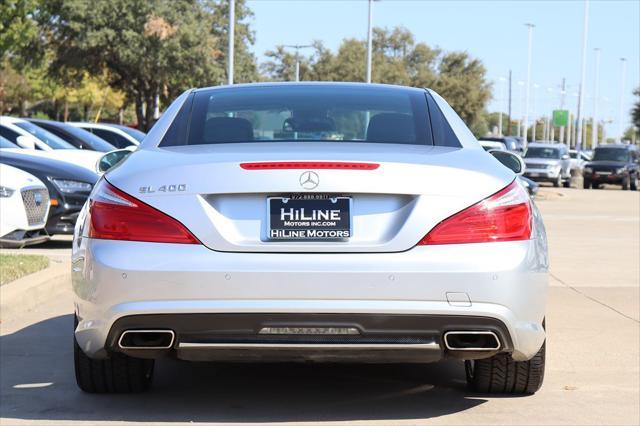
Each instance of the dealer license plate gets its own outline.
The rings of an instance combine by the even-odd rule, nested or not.
[[[268,240],[293,240],[334,241],[346,240],[352,236],[351,225],[351,197],[332,197],[320,195],[306,196],[296,197],[268,197]]]

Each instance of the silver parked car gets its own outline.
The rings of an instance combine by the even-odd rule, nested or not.
[[[554,187],[564,186],[565,187],[570,187],[572,175],[571,174],[571,160],[568,148],[565,144],[555,143],[530,143],[524,156],[526,167],[525,176],[537,182],[552,182]]]
[[[113,151],[100,167],[108,170],[96,186],[78,221],[73,246],[73,288],[76,298],[75,369],[78,386],[86,392],[140,392],[150,385],[155,358],[167,356],[194,361],[321,361],[426,363],[451,358],[465,360],[468,382],[478,392],[532,394],[542,385],[545,361],[545,312],[548,262],[545,230],[538,210],[507,165],[519,173],[524,166],[518,157],[508,152],[486,153],[450,106],[433,91],[395,86],[333,83],[286,83],[245,85],[189,90],[174,101],[135,152]]]

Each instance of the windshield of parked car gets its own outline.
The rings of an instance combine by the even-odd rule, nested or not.
[[[275,141],[300,142],[365,142],[425,145],[432,144],[431,129],[425,92],[387,87],[306,85],[302,86],[267,86],[204,90],[195,93],[188,130],[187,145]],[[186,144],[178,140],[164,140],[162,146]]]
[[[53,149],[76,149],[75,147],[52,133],[33,124],[29,122],[16,122],[15,125],[25,130],[47,145]]]
[[[527,158],[532,158],[553,159],[560,159],[561,155],[559,149],[550,147],[529,147],[524,157]]]
[[[145,133],[137,129],[132,128],[127,126],[114,125],[110,125],[123,131],[135,139],[139,142],[142,142],[146,135]]]
[[[622,148],[618,149],[612,148],[596,148],[593,158],[593,161],[608,161],[627,162],[629,158],[629,153],[627,149]]]
[[[17,148],[19,147],[8,140],[1,136],[0,137],[0,148]]]
[[[64,128],[70,134],[81,140],[86,144],[93,150],[101,152],[108,152],[112,151],[117,148],[111,144],[103,139],[84,129],[76,127],[69,125],[65,125]]]

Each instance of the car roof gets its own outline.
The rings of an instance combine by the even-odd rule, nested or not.
[[[227,85],[198,88],[191,89],[195,92],[214,90],[233,90],[246,88],[267,87],[331,87],[354,88],[367,88],[373,91],[380,90],[415,91],[425,92],[428,88],[420,88],[398,85],[371,83],[349,82],[304,81],[306,82],[271,82],[251,83],[235,84],[231,86]]]
[[[599,145],[595,148],[598,149],[614,149],[612,148],[622,149],[635,150],[638,148],[634,145],[626,144],[606,144],[604,145]]]
[[[528,147],[542,147],[561,148],[567,148],[567,145],[562,143],[542,143],[536,142],[538,143],[530,143],[529,142]]]
[[[0,118],[10,124],[25,122],[26,120],[17,117],[7,116],[1,116]]]
[[[517,139],[511,136],[485,136],[487,137],[482,137],[477,140],[484,141],[504,142],[507,141],[517,141]]]
[[[0,162],[4,164],[8,164],[21,169],[30,168],[33,170],[37,170],[39,174],[61,178],[77,178],[85,182],[94,183],[97,179],[97,175],[84,167],[67,162],[37,155],[30,155],[29,150],[17,149],[15,150],[2,150],[2,156],[0,156]],[[36,174],[30,170],[29,173]]]

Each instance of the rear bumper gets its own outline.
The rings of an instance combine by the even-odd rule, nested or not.
[[[266,313],[226,314],[215,313],[211,314],[175,314],[135,315],[119,318],[111,328],[105,345],[109,350],[143,358],[155,358],[167,355],[191,361],[313,361],[336,362],[346,361],[369,362],[403,362],[420,363],[436,361],[446,356],[463,356],[468,359],[488,357],[498,352],[514,350],[507,327],[500,321],[493,318],[447,315],[340,314],[290,314]],[[497,337],[500,343],[498,350],[469,351],[446,351],[443,337],[446,332],[462,330],[490,331]],[[120,344],[124,332],[132,330],[170,330],[174,337],[167,349],[133,349]],[[283,327],[297,327],[298,332],[294,334],[261,333],[265,330],[283,330]],[[328,333],[309,332],[310,329],[330,331]],[[346,334],[343,330],[353,331]]]
[[[542,345],[545,336],[543,327],[547,291],[546,239],[539,236],[535,240],[467,245],[419,246],[403,253],[220,253],[199,245],[107,241],[82,238],[74,243],[72,285],[76,294],[76,311],[81,321],[75,331],[79,346],[92,358],[106,357],[118,337],[121,321],[131,321],[130,328],[168,328],[177,332],[175,352],[179,358],[194,359],[193,347],[190,354],[179,348],[180,342],[211,343],[216,334],[196,331],[198,327],[206,330],[215,330],[212,324],[218,314],[257,314],[259,325],[269,321],[276,314],[299,314],[305,316],[285,326],[296,327],[318,314],[362,315],[372,323],[390,316],[414,316],[421,318],[410,334],[404,337],[423,337],[439,346],[422,360],[435,360],[445,355],[441,345],[443,331],[462,326],[479,329],[491,324],[501,334],[502,350],[511,352],[516,360],[530,359]],[[194,332],[190,329],[181,330],[183,319],[206,315]],[[407,327],[390,327],[396,337]],[[470,320],[465,325],[457,323],[459,317]],[[357,321],[362,330],[373,329]],[[239,327],[237,330],[255,330],[255,327]],[[248,333],[235,332],[237,339]],[[254,355],[245,349],[244,355]],[[216,359],[209,354],[204,359]]]

